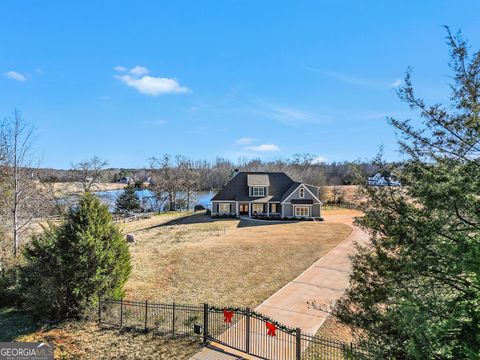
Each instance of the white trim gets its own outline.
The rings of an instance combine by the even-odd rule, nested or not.
[[[263,186],[251,186],[251,197],[265,197],[267,192]],[[263,189],[262,194],[259,194],[255,195],[255,189]]]
[[[219,214],[228,214],[232,213],[231,204],[224,203],[220,203],[222,204],[219,204],[218,211]],[[222,210],[220,205],[225,206],[223,205],[228,205],[228,211],[225,211],[225,209]]]
[[[291,193],[285,200],[280,203],[283,204],[289,199],[300,187],[302,187],[308,191],[314,198],[315,199],[322,205],[323,204],[318,198],[318,197],[313,194],[308,188],[305,184],[301,183],[295,190],[291,192]]]
[[[311,205],[293,205],[293,216],[296,217],[312,217],[312,210]],[[308,215],[297,215],[296,212],[297,208],[308,208]]]
[[[305,196],[305,188],[301,187],[303,188],[299,188],[299,198],[302,198],[302,200]]]

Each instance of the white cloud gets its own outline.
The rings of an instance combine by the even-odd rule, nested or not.
[[[392,84],[391,82],[391,87],[393,88],[397,88],[401,86],[402,84],[402,79],[396,79]]]
[[[115,72],[116,71],[123,72],[127,70],[124,66],[118,65],[114,67]]]
[[[383,89],[391,87],[397,87],[402,84],[400,79],[396,79],[393,83],[389,84],[385,82],[376,80],[367,79],[359,77],[333,71],[328,71],[306,66],[302,67],[306,70],[320,74],[337,80],[349,84],[373,88]]]
[[[317,164],[324,163],[328,161],[328,159],[326,157],[322,156],[319,156],[315,157],[312,161],[312,163]]]
[[[25,75],[15,71],[9,71],[3,74],[3,75],[8,78],[13,79],[18,81],[23,82],[27,81],[27,77]]]
[[[252,111],[257,114],[263,116],[270,118],[278,122],[289,125],[292,125],[300,123],[305,123],[314,122],[315,120],[311,113],[292,107],[280,106],[268,103],[261,101],[256,102],[257,107],[253,108]]]
[[[247,145],[252,143],[256,141],[256,139],[255,138],[247,137],[243,137],[236,140],[236,144],[243,145]]]
[[[265,152],[273,152],[278,151],[280,150],[279,146],[278,146],[274,144],[260,144],[262,145],[254,146],[247,146],[242,149],[245,151]]]
[[[129,70],[129,73],[135,76],[140,77],[149,73],[150,72],[147,68],[142,66],[136,65],[136,66]]]
[[[141,93],[153,96],[157,96],[162,94],[173,93],[188,93],[192,91],[188,88],[180,85],[176,79],[159,77],[145,76],[139,78],[133,77],[129,75],[116,75],[115,77],[120,80],[128,86],[132,87],[136,89]]]

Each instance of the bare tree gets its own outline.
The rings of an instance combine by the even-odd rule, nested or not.
[[[336,185],[332,187],[332,189],[333,203],[336,204],[342,201],[345,195],[345,190],[340,186]]]
[[[76,188],[80,189],[80,191],[87,192],[93,191],[98,188],[98,184],[102,181],[102,172],[108,164],[108,162],[95,156],[90,159],[81,161],[77,163],[72,163],[72,169],[74,173],[74,180]]]
[[[178,175],[180,179],[180,186],[181,194],[184,200],[186,209],[190,209],[191,204],[195,199],[195,194],[199,189],[199,176],[198,171],[193,164],[192,160],[186,158],[182,156],[178,156],[177,159],[178,171]]]
[[[0,184],[0,190],[3,203],[9,214],[9,223],[13,237],[13,244],[12,251],[13,257],[17,257],[22,235],[29,229],[33,219],[39,212],[42,202],[42,193],[38,185],[38,181],[34,178],[33,169],[38,166],[38,161],[33,148],[36,138],[34,127],[23,118],[18,110],[14,110],[13,115],[3,120],[0,138],[3,154],[1,166],[2,180]]]
[[[152,181],[151,189],[155,192],[157,199],[168,202],[168,209],[172,211],[176,210],[176,203],[178,191],[181,189],[181,181],[179,174],[178,167],[173,163],[170,154],[166,154],[160,159],[154,157],[150,159],[150,166]]]

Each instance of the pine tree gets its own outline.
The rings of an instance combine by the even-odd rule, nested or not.
[[[116,200],[116,212],[125,212],[138,211],[140,208],[140,201],[138,196],[133,185],[128,185]]]
[[[99,296],[120,300],[124,294],[123,287],[131,271],[130,255],[128,246],[118,227],[113,222],[107,206],[103,205],[95,195],[87,193],[80,200],[79,205],[71,209],[62,225],[48,229],[42,234],[33,238],[23,252],[27,263],[21,269],[20,282],[25,306],[39,317],[54,318],[78,317],[95,304]]]
[[[390,119],[390,123],[402,134],[401,147],[408,160],[399,168],[390,169],[384,164],[378,164],[401,180],[403,187],[362,188],[368,204],[365,214],[358,222],[371,236],[371,247],[361,249],[353,259],[353,270],[350,287],[344,296],[336,305],[335,313],[342,322],[352,327],[362,344],[368,345],[374,359],[455,359],[478,358],[480,351],[480,98],[480,51],[468,56],[468,47],[460,35],[453,36],[447,28],[453,74],[451,105],[428,105],[414,93],[410,71],[406,75],[404,86],[399,91],[399,95],[411,108],[419,111],[425,125],[417,130],[410,122]]]

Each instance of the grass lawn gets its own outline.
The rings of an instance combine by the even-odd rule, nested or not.
[[[169,213],[121,225],[123,231],[134,234],[138,242],[130,245],[133,264],[132,275],[126,286],[128,299],[154,300],[159,302],[196,303],[207,302],[211,304],[255,307],[298,275],[348,236],[352,228],[343,224],[324,222],[293,222],[271,223],[247,221],[234,219],[214,220],[202,213],[186,217],[184,213]],[[56,358],[67,359],[188,359],[200,349],[198,340],[165,337],[101,327],[93,322],[66,322],[53,326],[39,328],[25,315],[11,309],[0,309],[0,341],[43,341],[54,342],[56,346]],[[344,209],[331,214],[343,215]]]
[[[133,273],[126,287],[128,299],[154,300],[162,302],[195,303],[207,302],[211,304],[255,307],[298,275],[348,236],[351,232],[351,228],[343,224],[312,222],[293,222],[271,223],[248,221],[234,219],[214,220],[202,213],[188,217],[170,221],[156,226],[151,224],[145,229],[137,228],[135,232],[137,243],[130,246],[133,262]]]

